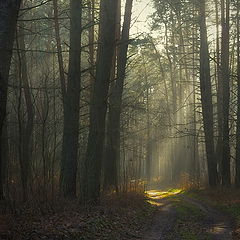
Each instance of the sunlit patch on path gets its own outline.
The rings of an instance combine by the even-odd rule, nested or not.
[[[176,195],[177,195],[183,192],[183,190],[181,189],[171,189],[167,191],[154,190],[150,190],[146,191],[147,194],[149,198],[154,199],[161,199]]]
[[[146,193],[149,199],[148,202],[153,205],[158,206],[162,206],[165,204],[162,202],[157,200],[165,199],[169,197],[177,195],[181,193],[183,191],[180,189],[170,189],[169,191],[165,191],[155,190],[154,189],[146,191]]]

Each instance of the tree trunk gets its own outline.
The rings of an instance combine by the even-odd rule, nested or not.
[[[222,78],[220,72],[220,52],[219,33],[219,21],[218,0],[215,0],[216,22],[216,64],[217,92],[217,113],[218,131],[217,142],[216,151],[217,163],[218,161],[220,171],[221,173],[222,165],[222,159],[223,141],[222,137],[223,131],[223,89]],[[221,180],[221,176],[219,176],[220,178]]]
[[[63,101],[64,102],[66,94],[65,78],[64,69],[63,58],[62,54],[62,50],[60,34],[60,30],[58,18],[58,0],[53,0],[53,9],[54,21],[55,35],[57,47],[57,51],[59,70],[60,79],[61,89],[62,93]]]
[[[150,84],[147,73],[146,63],[144,57],[145,56],[141,56],[143,57],[144,75],[146,87],[146,113],[147,117],[146,130],[147,143],[146,144],[146,178],[148,182],[150,182],[152,173],[151,169],[152,167],[152,140],[151,132],[150,113],[149,99],[150,89]]]
[[[109,88],[111,71],[112,67],[112,62],[114,54],[114,50],[116,47],[115,35],[116,29],[116,18],[118,6],[118,0],[101,0],[100,27],[100,40],[98,52],[96,75],[96,79],[94,84],[93,93],[90,109],[90,126],[89,133],[86,156],[83,166],[81,188],[81,200],[85,203],[92,202],[99,203],[100,199],[100,190],[101,172],[105,134],[105,122],[107,107],[108,90]]]
[[[34,111],[33,106],[28,77],[27,61],[25,47],[25,36],[24,26],[23,22],[20,22],[19,32],[18,38],[19,46],[21,50],[19,54],[19,64],[21,69],[20,73],[21,83],[21,87],[23,87],[24,97],[27,111],[27,115],[26,124],[24,118],[23,120],[21,132],[22,135],[20,144],[21,150],[20,152],[21,156],[19,156],[20,160],[21,176],[23,191],[23,198],[24,202],[27,199],[28,195],[29,182],[30,172],[31,147],[31,140],[33,128]]]
[[[90,98],[91,98],[94,81],[94,60],[94,52],[95,54],[94,47],[94,36],[95,26],[94,28],[95,20],[95,0],[89,0],[88,3],[88,19],[90,26],[88,30],[89,51],[89,56],[90,72],[89,70],[90,78],[90,83],[89,81],[90,87],[90,95],[89,93]]]
[[[214,143],[213,120],[213,115],[212,94],[211,83],[210,70],[209,55],[207,37],[206,21],[205,10],[205,0],[201,0],[200,3],[200,43],[200,81],[201,97],[202,107],[203,121],[205,137],[205,141],[207,161],[208,166],[209,186],[213,187],[217,185],[217,166],[214,151]]]
[[[4,149],[2,148],[3,130],[4,125],[6,116],[7,92],[8,88],[8,79],[11,61],[12,53],[12,49],[13,45],[17,19],[20,6],[21,0],[5,0],[0,2],[0,199],[4,198],[3,197],[3,168],[5,159],[2,158]]]
[[[82,23],[81,25],[82,17],[82,0],[70,0],[70,46],[69,61],[68,78],[66,94],[64,102],[64,119],[63,142],[62,149],[61,172],[60,181],[61,189],[61,193],[64,197],[69,198],[74,198],[76,195],[76,176],[77,172],[78,150],[79,124],[79,104],[80,98],[81,76],[81,43]]]
[[[237,114],[237,123],[236,142],[236,174],[235,183],[237,187],[240,187],[240,13],[239,15],[240,7],[240,0],[238,0],[237,3],[237,77],[238,95]]]
[[[220,74],[221,73],[223,91],[222,94],[222,114],[223,118],[222,127],[222,138],[223,136],[222,143],[223,143],[222,148],[222,162],[221,166],[222,174],[222,185],[226,186],[231,184],[230,167],[230,156],[229,133],[229,113],[230,91],[230,84],[229,61],[229,0],[222,0],[221,4],[222,12],[222,29],[221,64]]]
[[[118,173],[120,154],[120,116],[118,117],[118,112],[117,110],[121,101],[118,96],[121,87],[119,81],[121,81],[116,74],[116,64],[117,66],[117,75],[119,71],[119,66],[120,68],[123,60],[119,59],[122,49],[122,44],[121,44],[123,36],[122,35],[120,40],[121,30],[121,0],[118,0],[118,5],[116,23],[116,36],[115,34],[116,43],[119,43],[119,46],[117,46],[114,53],[112,69],[111,76],[110,95],[109,100],[109,109],[107,121],[107,129],[106,142],[106,146],[104,154],[104,189],[109,190],[113,187],[118,192]],[[124,22],[125,25],[125,19]]]

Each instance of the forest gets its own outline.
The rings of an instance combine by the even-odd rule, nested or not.
[[[0,0],[0,240],[7,240],[134,240],[177,240],[240,239],[240,0]]]

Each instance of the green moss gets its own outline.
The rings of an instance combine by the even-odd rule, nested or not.
[[[219,208],[223,211],[229,214],[236,219],[237,222],[240,223],[240,203],[234,203],[236,204],[226,205],[228,204],[219,205]]]
[[[176,195],[169,198],[171,201],[172,205],[173,205],[177,216],[176,217],[177,220],[174,226],[173,235],[174,236],[169,236],[170,238],[168,239],[176,239],[175,237],[179,235],[180,239],[187,240],[197,240],[202,239],[207,240],[211,240],[211,236],[207,233],[202,231],[202,227],[204,223],[207,216],[207,214],[194,204],[186,201],[185,200],[184,202],[182,197],[187,193],[183,192],[180,194]]]
[[[186,230],[187,231],[183,231],[179,234],[181,235],[181,239],[186,240],[198,240],[197,236],[196,236],[192,233]]]
[[[177,189],[173,188],[171,189],[169,189],[168,192],[173,193],[182,193],[180,194],[184,193],[184,191],[180,189],[175,188]]]
[[[205,216],[205,214],[201,209],[194,205],[190,203],[179,201],[174,201],[175,208],[178,216],[180,218],[186,218],[190,216],[192,218],[197,218],[197,219]]]

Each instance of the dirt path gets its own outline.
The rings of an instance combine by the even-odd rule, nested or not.
[[[172,194],[173,196],[164,197],[167,195],[166,191],[162,197],[162,192],[156,192],[156,194],[152,194],[152,203],[158,205],[158,211],[147,228],[146,232],[141,240],[204,240],[228,240],[232,239],[232,222],[230,218],[217,210],[200,201],[187,196],[183,194]]]
[[[233,224],[231,219],[227,216],[215,209],[214,209],[207,205],[195,199],[187,197],[184,197],[183,200],[189,203],[194,205],[203,211],[206,215],[209,222],[208,227],[206,230],[212,235],[212,239],[221,240],[231,240],[232,238]]]
[[[163,202],[163,205],[159,207],[159,209],[158,213],[156,213],[155,217],[152,219],[148,229],[146,229],[146,233],[142,239],[143,240],[160,240],[165,239],[165,236],[170,232],[173,227],[176,220],[176,214],[171,203],[167,201],[160,201]]]

